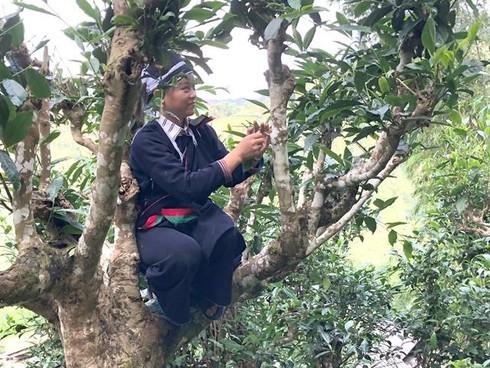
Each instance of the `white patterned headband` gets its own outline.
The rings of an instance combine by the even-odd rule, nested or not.
[[[149,101],[153,95],[154,91],[160,86],[164,86],[169,84],[173,78],[181,74],[189,75],[193,73],[193,71],[178,55],[172,54],[171,59],[171,67],[167,70],[163,70],[159,69],[155,66],[150,64],[145,67],[142,72],[141,80],[145,87],[145,91]]]

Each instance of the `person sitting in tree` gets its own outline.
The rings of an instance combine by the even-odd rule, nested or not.
[[[180,56],[171,53],[171,64],[165,71],[149,64],[143,71],[142,80],[150,99],[159,90],[162,96],[159,114],[155,119],[146,123],[136,134],[130,146],[130,166],[140,188],[138,203],[140,209],[137,221],[136,239],[142,268],[146,276],[150,290],[156,297],[164,317],[175,325],[183,325],[191,320],[190,306],[193,300],[204,301],[204,315],[211,320],[219,319],[231,301],[232,274],[240,261],[245,245],[244,239],[229,216],[220,209],[208,196],[221,186],[232,187],[248,178],[261,166],[262,157],[270,142],[267,124],[247,129],[247,135],[228,153],[212,127],[207,124],[211,119],[203,116],[192,120],[196,104],[193,70]]]

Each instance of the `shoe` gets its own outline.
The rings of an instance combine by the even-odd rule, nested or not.
[[[209,320],[214,321],[221,319],[225,311],[225,307],[214,304],[208,308],[203,312],[204,316]],[[209,310],[211,309],[215,311],[214,312]]]
[[[141,290],[140,291],[140,295],[143,301],[146,302],[150,300],[153,297],[150,292],[148,288],[146,288]]]
[[[159,314],[165,316],[165,315],[161,307],[156,298],[153,298],[145,302],[145,304],[150,312],[153,313]]]
[[[180,322],[176,322],[166,315],[156,297],[153,297],[153,298],[145,302],[145,304],[148,308],[148,310],[152,313],[158,314],[160,315],[173,325],[178,326],[182,326],[186,324],[191,321]]]

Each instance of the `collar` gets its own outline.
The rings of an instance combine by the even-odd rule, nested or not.
[[[194,145],[198,145],[196,140],[193,132],[189,124],[189,120],[190,119],[186,118],[184,127],[181,127],[171,121],[162,115],[159,116],[158,122],[159,124],[172,142],[175,143],[176,139],[179,135],[191,135]]]

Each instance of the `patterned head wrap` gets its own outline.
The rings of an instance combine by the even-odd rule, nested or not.
[[[170,53],[170,62],[167,69],[159,69],[154,65],[150,64],[145,67],[142,72],[141,80],[145,87],[146,96],[148,101],[152,98],[154,91],[160,86],[168,86],[174,77],[182,74],[187,75],[193,74],[192,68],[187,64],[183,60],[180,56],[174,53]]]

